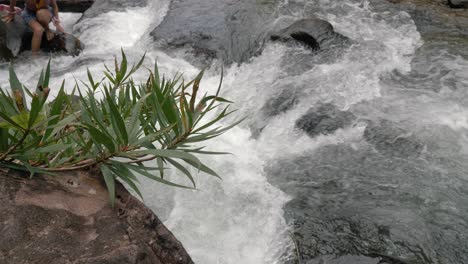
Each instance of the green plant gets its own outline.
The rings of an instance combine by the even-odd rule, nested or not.
[[[0,89],[0,167],[30,171],[31,177],[35,173],[51,173],[84,169],[91,167],[99,167],[109,191],[111,203],[115,201],[115,180],[119,178],[141,196],[135,175],[141,175],[164,184],[186,188],[197,188],[190,170],[185,167],[190,166],[215,177],[219,177],[214,171],[202,163],[195,155],[202,154],[214,155],[226,153],[205,151],[203,147],[193,147],[194,143],[199,143],[218,136],[234,126],[240,121],[226,127],[216,126],[220,121],[233,112],[229,110],[229,101],[218,96],[222,82],[222,76],[217,92],[213,95],[206,95],[197,100],[203,71],[193,80],[186,83],[180,74],[169,80],[160,75],[156,63],[153,71],[148,70],[148,77],[145,83],[136,85],[131,76],[142,66],[144,57],[135,65],[128,67],[126,57],[123,51],[120,63],[115,58],[115,70],[111,71],[106,65],[105,77],[96,82],[88,69],[88,83],[82,82],[83,88],[77,81],[71,96],[64,92],[64,81],[54,101],[48,104],[50,69],[50,62],[41,74],[35,92],[30,91],[18,79],[10,65],[10,80],[11,94]],[[168,163],[184,174],[193,183],[190,187],[177,184],[163,178]],[[143,162],[154,160],[155,166],[148,166]]]

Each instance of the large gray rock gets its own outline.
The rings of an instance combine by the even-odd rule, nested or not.
[[[82,171],[54,176],[36,176],[30,180],[28,174],[13,172],[0,172],[0,229],[3,233],[0,237],[0,264],[19,264],[42,263],[60,264],[64,263],[75,264],[138,264],[189,264],[193,263],[181,244],[153,213],[138,200],[129,194],[121,184],[117,186],[117,196],[115,208],[110,206],[107,190],[104,183],[91,172]]]
[[[174,48],[189,48],[190,52],[197,57],[203,57],[207,62],[215,58],[220,58],[226,63],[246,61],[258,52],[267,36],[269,27],[276,16],[276,8],[279,1],[223,0],[173,0],[170,5],[170,9],[161,24],[150,33],[152,37],[167,47]]]
[[[330,48],[339,45],[349,44],[351,43],[350,39],[334,31],[333,26],[327,21],[316,18],[309,18],[296,21],[277,31],[272,33],[271,40],[290,41],[294,40],[301,43],[314,50]]]

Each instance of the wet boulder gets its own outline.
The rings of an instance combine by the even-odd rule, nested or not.
[[[271,117],[276,116],[290,109],[298,103],[298,99],[296,93],[296,89],[292,89],[289,86],[284,89],[277,95],[273,97],[265,103],[261,110],[266,116]]]
[[[270,122],[271,118],[286,112],[292,108],[297,104],[299,100],[297,96],[297,93],[295,88],[291,86],[284,87],[279,87],[280,92],[276,95],[272,96],[269,100],[267,100],[260,110],[259,114],[255,118],[254,122],[250,126],[253,138],[257,138],[268,124]]]
[[[270,38],[274,41],[293,42],[291,41],[298,42],[314,50],[331,48],[330,47],[346,45],[351,43],[350,39],[334,31],[333,26],[327,21],[316,18],[308,18],[296,21],[272,33]]]
[[[369,123],[364,132],[364,137],[367,142],[373,145],[376,150],[385,155],[404,157],[415,157],[420,155],[424,148],[424,145],[410,132],[406,131],[398,126],[397,124],[388,120],[381,120]]]
[[[328,103],[326,104],[322,104],[316,107],[312,108],[304,115],[296,121],[296,127],[306,132],[309,136],[314,137],[321,134],[325,135],[333,133],[340,128],[344,128],[352,124],[356,118],[351,112],[343,111],[339,110],[335,105]]]
[[[151,32],[151,36],[162,46],[169,49],[183,49],[187,51],[187,57],[197,58],[206,64],[215,59],[220,59],[228,64],[234,62],[240,63],[246,61],[258,52],[266,38],[269,26],[276,16],[278,1],[261,1],[241,0],[237,1],[227,0],[173,0],[170,5],[169,10],[163,21]]]

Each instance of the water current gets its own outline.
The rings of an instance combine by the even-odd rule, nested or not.
[[[151,207],[183,244],[196,263],[208,264],[317,263],[376,263],[383,260],[393,263],[399,259],[405,263],[468,263],[468,92],[468,52],[466,35],[429,36],[420,30],[410,11],[383,1],[288,0],[277,9],[279,19],[293,19],[315,16],[330,22],[337,32],[353,40],[353,45],[343,50],[314,53],[301,46],[268,42],[261,54],[244,63],[226,66],[222,96],[234,100],[239,116],[248,116],[245,122],[207,145],[212,150],[230,151],[232,155],[203,158],[223,177],[221,181],[203,174],[196,175],[198,191],[179,190],[145,181],[141,184],[146,204]],[[80,14],[62,14],[66,29],[76,34],[87,47],[78,57],[52,56],[52,87],[59,87],[64,78],[67,82],[67,89],[72,90],[75,79],[86,79],[86,67],[96,74],[104,69],[103,64],[112,65],[113,57],[123,48],[131,61],[136,61],[146,52],[145,66],[150,67],[157,60],[162,72],[169,76],[181,71],[189,79],[201,70],[182,57],[167,53],[156,46],[149,34],[163,19],[169,7],[169,1],[153,0],[145,7],[130,7],[79,20]],[[345,126],[330,132],[312,135],[298,128],[297,120],[324,103],[350,114]],[[24,54],[13,63],[21,79],[29,87],[33,87],[48,57],[41,57],[31,60]],[[205,91],[215,91],[220,78],[220,69],[216,62],[209,70],[201,85]],[[0,65],[0,87],[8,88],[7,63]],[[348,259],[341,262],[332,262],[337,255]],[[136,79],[144,77],[145,71],[137,73]]]

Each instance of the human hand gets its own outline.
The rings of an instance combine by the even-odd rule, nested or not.
[[[65,33],[64,29],[60,23],[60,20],[59,19],[54,17],[53,19],[53,23],[56,29],[56,31],[63,33]]]
[[[15,16],[16,13],[14,12],[8,12],[6,15],[2,16],[2,21],[6,23],[8,23],[14,20]]]

